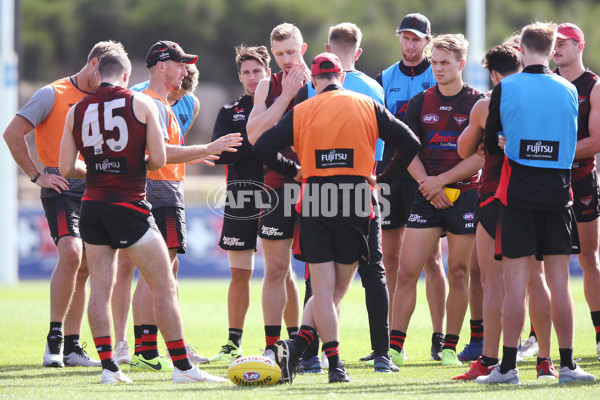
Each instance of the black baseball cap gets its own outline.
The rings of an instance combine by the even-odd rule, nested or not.
[[[164,61],[171,60],[188,64],[192,64],[196,62],[198,58],[198,55],[186,54],[180,46],[175,42],[163,40],[156,43],[150,48],[146,56],[146,67],[150,68],[155,65],[160,61]]]
[[[405,16],[402,20],[400,25],[396,31],[397,35],[398,34],[405,31],[409,31],[415,34],[421,38],[431,34],[431,25],[429,20],[423,15],[419,13],[412,13]]]

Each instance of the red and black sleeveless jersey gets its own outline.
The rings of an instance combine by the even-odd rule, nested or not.
[[[264,182],[266,190],[276,189],[282,187],[286,183],[296,183],[292,178],[286,177],[271,170],[265,167],[264,172]],[[265,102],[266,106],[270,107],[282,93],[282,88],[283,70],[275,74],[271,74],[269,90],[267,98]],[[287,158],[299,163],[297,155],[291,147],[287,147],[279,152]],[[286,112],[290,111],[294,106],[294,101],[292,100],[288,106]]]
[[[86,188],[83,199],[112,203],[131,202],[145,199],[146,173],[145,159],[146,137],[146,125],[138,121],[133,112],[133,97],[135,92],[127,89],[103,83],[95,92],[86,96],[76,105],[73,134],[77,147],[84,159],[87,167]]]
[[[407,124],[419,138],[421,142],[421,149],[418,153],[428,175],[436,176],[455,167],[462,159],[457,152],[457,139],[469,123],[469,116],[474,103],[485,95],[465,84],[459,93],[453,96],[443,96],[436,85],[414,96],[409,102],[406,115]],[[447,186],[466,191],[479,187],[479,174],[475,173],[471,176]]]
[[[576,79],[571,82],[577,89],[579,100],[578,122],[577,141],[589,137],[589,116],[591,109],[590,98],[591,92],[599,77],[588,69]],[[591,156],[583,159],[578,159],[573,162],[572,175],[572,181],[578,181],[589,175],[596,167],[595,157]],[[559,67],[553,72],[560,74]]]

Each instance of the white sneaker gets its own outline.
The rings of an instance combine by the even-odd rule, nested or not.
[[[510,384],[520,384],[519,371],[517,368],[509,370],[506,374],[502,374],[499,367],[497,367],[488,375],[484,376],[480,376],[475,379],[476,382],[480,384],[497,384],[501,383]]]
[[[323,350],[321,357],[321,363],[323,368],[328,368],[329,366],[329,362],[327,357],[324,351]]]
[[[123,341],[118,343],[115,347],[114,356],[115,362],[118,364],[131,364],[131,355],[129,346],[127,341]]]
[[[537,355],[539,351],[539,346],[537,340],[535,336],[531,336],[523,343],[522,350],[522,354],[525,358],[529,357],[538,356]]]
[[[62,341],[62,337],[61,340],[52,342],[48,341],[47,342],[43,358],[43,367],[64,367],[63,358]]]
[[[132,380],[128,377],[120,370],[116,372],[111,371],[107,369],[103,369],[102,371],[100,384],[109,384],[128,383],[132,383]]]
[[[560,367],[558,371],[559,377],[559,382],[564,383],[564,382],[585,381],[594,381],[596,380],[595,376],[586,372],[580,367],[576,364],[576,368],[572,370],[567,367]]]
[[[65,365],[68,366],[96,367],[101,367],[101,362],[97,360],[92,359],[87,353],[82,346],[77,346],[76,350],[64,356],[63,360]]]
[[[210,363],[210,359],[206,357],[200,356],[197,352],[195,348],[190,345],[186,345],[186,348],[190,362],[193,364],[206,364]],[[170,355],[169,354],[168,349],[166,349],[166,353],[168,358],[170,359]]]
[[[171,379],[173,383],[193,383],[197,382],[216,383],[226,383],[228,379],[212,375],[204,371],[199,369],[197,366],[193,366],[193,368],[188,370],[183,371],[174,366],[174,368]]]

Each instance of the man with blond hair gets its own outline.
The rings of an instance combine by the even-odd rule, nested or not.
[[[432,38],[430,21],[421,13],[411,13],[404,16],[395,32],[401,47],[401,59],[386,69],[375,78],[384,89],[386,108],[404,123],[407,104],[412,97],[435,84],[429,56]],[[400,264],[400,254],[412,203],[417,189],[417,184],[406,170],[398,176],[391,177],[387,183],[391,186],[389,192],[382,191],[381,197],[389,202],[389,213],[382,218],[382,241],[383,263],[386,270],[386,277],[391,305],[395,293],[398,269]],[[440,360],[443,343],[443,327],[445,312],[446,282],[440,244],[425,263],[426,295],[429,307],[433,331],[431,339],[431,360]],[[388,145],[377,167],[377,172],[381,173],[388,165],[393,155],[392,149]],[[360,359],[370,363],[374,354]],[[389,319],[392,320],[393,307],[389,308]],[[395,349],[391,349],[391,355],[396,356]],[[400,357],[395,357],[396,361],[400,363]]]
[[[449,290],[446,306],[447,320],[441,359],[443,365],[461,365],[455,352],[468,303],[468,270],[474,245],[474,212],[477,199],[478,172],[484,161],[476,154],[464,160],[457,154],[457,139],[468,124],[471,108],[483,95],[462,81],[462,71],[466,62],[468,43],[462,34],[445,34],[434,38],[431,60],[433,73],[437,84],[413,97],[408,103],[406,115],[407,124],[421,140],[421,149],[409,167],[409,171],[420,186],[412,204],[401,254],[392,314],[392,329],[390,335],[390,347],[398,353],[391,360],[402,363],[401,353],[410,319],[415,308],[417,283],[425,263],[436,247],[443,232],[447,232],[448,244],[448,276]],[[456,198],[450,201],[451,192]]]
[[[558,339],[560,357],[559,382],[596,380],[594,376],[583,371],[573,360],[573,303],[569,286],[569,257],[578,247],[577,229],[572,209],[571,182],[571,170],[576,148],[577,136],[578,98],[577,89],[565,79],[553,73],[548,67],[556,39],[556,24],[537,22],[522,28],[520,50],[524,67],[522,72],[505,78],[493,88],[486,126],[485,148],[496,147],[498,134],[506,138],[504,163],[496,196],[502,204],[496,239],[496,249],[501,251],[504,274],[503,333],[503,355],[501,364],[488,375],[476,378],[477,383],[499,383],[520,384],[519,371],[516,367],[517,349],[526,314],[526,287],[535,256],[543,256],[546,280],[550,289],[552,318]]]
[[[291,255],[296,217],[294,206],[290,201],[275,201],[285,198],[284,192],[299,191],[299,184],[292,179],[269,169],[265,169],[264,182],[264,189],[274,194],[263,200],[264,207],[272,211],[263,215],[260,220],[258,235],[261,239],[265,261],[265,270],[262,294],[262,300],[265,331],[265,355],[273,356],[274,345],[280,337],[282,316],[287,303],[292,302],[288,307],[294,307],[298,323],[287,328],[292,338],[298,329],[300,315],[300,301],[297,287],[285,284],[287,278],[294,273],[291,268]],[[293,108],[295,97],[298,91],[311,77],[303,58],[308,46],[303,40],[300,30],[294,24],[284,23],[273,28],[270,38],[272,54],[281,71],[271,75],[259,82],[254,97],[254,106],[248,118],[247,129],[249,143],[254,144],[265,131],[277,123],[287,111]],[[290,147],[282,150],[284,156],[297,160],[294,150]],[[288,294],[290,290],[294,293]]]
[[[41,187],[41,198],[51,234],[58,251],[58,260],[50,281],[50,328],[42,364],[47,367],[80,366],[100,366],[99,362],[91,359],[79,344],[79,338],[86,300],[87,266],[78,227],[80,212],[81,198],[85,189],[84,179],[63,178],[58,169],[60,140],[66,116],[70,108],[88,93],[98,88],[96,73],[99,59],[103,54],[113,51],[126,54],[121,43],[110,41],[96,43],[89,54],[85,66],[75,75],[60,79],[38,90],[17,113],[5,130],[4,137],[13,157],[23,172],[36,184]],[[45,168],[40,173],[30,156],[24,136],[35,128],[37,156]],[[63,321],[64,325],[64,353],[63,348]]]

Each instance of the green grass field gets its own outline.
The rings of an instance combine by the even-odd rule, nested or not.
[[[535,380],[535,359],[519,364],[523,383],[519,385],[483,387],[473,382],[451,382],[451,377],[465,371],[469,366],[443,367],[438,363],[428,361],[431,332],[431,324],[424,293],[424,283],[419,284],[419,300],[409,328],[406,344],[408,359],[397,374],[375,374],[372,369],[364,367],[357,359],[370,352],[366,312],[364,305],[364,292],[358,280],[342,303],[341,320],[341,356],[354,383],[333,385],[327,384],[327,375],[303,375],[297,377],[292,385],[279,385],[271,387],[237,387],[232,384],[218,385],[175,385],[170,382],[170,374],[125,371],[134,381],[132,385],[107,386],[99,384],[100,369],[72,368],[52,369],[41,366],[48,326],[49,292],[48,281],[32,282],[26,281],[15,287],[0,287],[0,398],[91,399],[119,398],[126,399],[269,399],[273,398],[324,399],[342,398],[346,399],[395,398],[399,396],[433,399],[479,398],[492,399],[587,399],[598,398],[600,391],[599,382],[568,384]],[[179,285],[187,342],[195,346],[201,354],[208,356],[216,354],[227,339],[226,295],[228,282],[224,280],[182,280]],[[580,277],[571,281],[576,308],[575,356],[583,368],[600,378],[600,364],[597,360],[594,342],[594,331],[583,295],[582,281]],[[260,280],[254,280],[251,306],[246,323],[243,340],[243,355],[259,355],[264,344],[260,298]],[[89,354],[97,358],[88,326],[85,320],[81,340],[87,342]],[[227,364],[211,364],[204,368],[211,373],[226,376]],[[468,342],[468,312],[458,347]],[[554,336],[552,358],[558,363],[558,350]],[[159,338],[159,345],[162,352],[165,344]],[[132,328],[128,342],[133,343]]]

